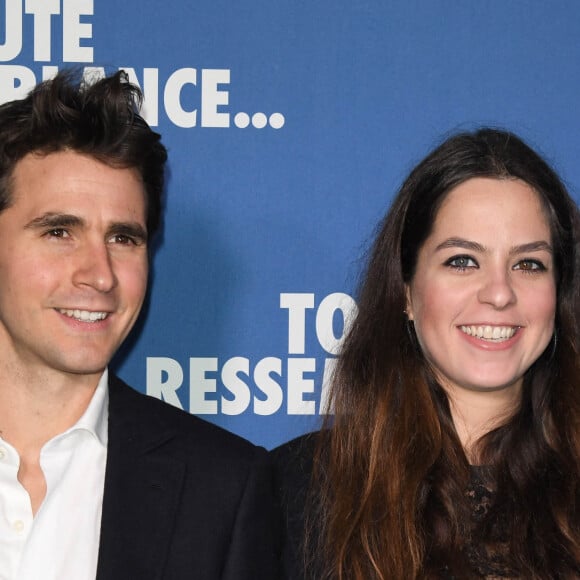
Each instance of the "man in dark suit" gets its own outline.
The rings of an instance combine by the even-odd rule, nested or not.
[[[150,241],[160,221],[166,149],[138,112],[141,94],[121,72],[88,84],[65,72],[39,85],[24,99],[0,106],[0,575],[21,580],[183,580],[272,580],[277,579],[279,524],[274,503],[270,468],[265,450],[204,421],[136,392],[107,371],[109,361],[134,325],[146,294]]]

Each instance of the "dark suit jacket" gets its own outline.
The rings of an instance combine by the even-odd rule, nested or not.
[[[160,401],[136,392],[114,376],[110,376],[109,433],[97,580],[273,580],[278,578],[278,555],[279,521],[273,497],[273,488],[268,457],[264,450],[222,429]]]

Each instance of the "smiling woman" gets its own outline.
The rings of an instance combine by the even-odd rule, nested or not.
[[[552,169],[515,135],[499,130],[484,129],[451,137],[424,159],[405,181],[377,235],[359,295],[359,311],[343,347],[331,389],[330,404],[334,412],[321,431],[288,443],[274,452],[279,467],[280,489],[287,516],[286,578],[408,580],[414,578],[522,578],[576,578],[580,576],[580,366],[578,331],[580,327],[580,221],[579,210]]]
[[[471,445],[519,406],[524,374],[545,350],[553,335],[556,306],[556,289],[548,214],[543,209],[538,195],[524,181],[513,179],[472,178],[452,189],[442,201],[431,232],[419,251],[415,273],[407,285],[407,315],[413,326],[420,348],[438,383],[447,392],[456,429],[468,456],[472,455]]]

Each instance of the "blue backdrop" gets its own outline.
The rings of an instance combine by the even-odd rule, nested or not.
[[[0,0],[0,103],[23,95],[33,84],[62,67],[78,66],[110,71],[124,67],[145,93],[145,116],[162,134],[171,156],[165,225],[154,261],[149,302],[136,332],[112,365],[129,383],[270,448],[316,426],[320,418],[320,396],[343,332],[344,321],[356,308],[352,299],[365,250],[396,189],[411,168],[447,133],[488,123],[510,129],[521,135],[556,167],[578,201],[580,113],[580,4],[573,0],[550,3],[540,0],[397,0],[256,0],[235,2],[223,0],[148,2],[135,0]]]

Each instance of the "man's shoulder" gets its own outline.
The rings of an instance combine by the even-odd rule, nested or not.
[[[214,462],[218,460],[241,462],[252,461],[256,456],[266,452],[249,441],[214,424],[167,403],[138,391],[114,375],[109,377],[109,410],[110,434],[115,432],[115,425],[121,424],[123,429],[133,429],[136,435],[145,435],[150,438],[160,437],[170,441],[173,453],[182,452],[185,456],[197,459],[204,458]]]

